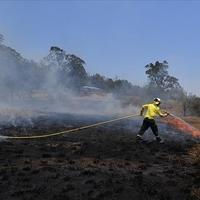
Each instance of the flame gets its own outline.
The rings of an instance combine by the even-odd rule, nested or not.
[[[190,134],[195,137],[200,137],[200,130],[197,129],[192,126],[186,122],[182,119],[174,115],[170,114],[170,116],[168,117],[166,122],[170,125],[186,133]]]

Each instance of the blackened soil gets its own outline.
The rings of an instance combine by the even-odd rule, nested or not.
[[[189,151],[193,146],[198,145],[198,141],[188,140],[184,143],[167,139],[164,144],[157,144],[156,142],[146,143],[137,143],[135,140],[135,134],[127,131],[118,125],[114,124],[110,126],[99,127],[65,135],[46,139],[34,140],[9,140],[0,142],[0,199],[5,200],[83,200],[91,199],[102,200],[120,199],[123,200],[180,200],[198,199],[198,194],[194,193],[200,188],[200,163],[190,156]],[[78,119],[71,119],[62,124],[55,122],[47,123],[42,119],[31,128],[17,127],[3,127],[4,135],[15,135],[26,130],[27,134],[40,133],[48,133],[79,126],[81,122]]]

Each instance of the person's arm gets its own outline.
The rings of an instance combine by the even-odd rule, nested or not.
[[[166,117],[170,114],[166,111],[161,111],[159,110],[158,112],[159,116],[164,117]]]
[[[142,106],[140,113],[141,117],[143,114],[144,110],[148,108],[148,105],[146,104]]]

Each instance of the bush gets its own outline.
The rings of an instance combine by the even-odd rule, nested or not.
[[[183,105],[185,114],[186,116],[186,114],[189,115],[187,114],[191,115],[200,116],[200,97],[194,96],[189,96],[187,97],[186,98],[186,99]]]

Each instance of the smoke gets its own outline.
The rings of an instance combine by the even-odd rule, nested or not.
[[[85,62],[73,55],[68,54],[64,51],[55,47],[51,48],[49,55],[42,59],[39,63],[25,59],[13,49],[2,44],[0,44],[0,123],[1,127],[9,125],[16,127],[34,127],[38,123],[36,119],[44,119],[49,122],[56,121],[62,121],[62,116],[69,118],[69,114],[80,116],[79,125],[86,120],[88,124],[97,120],[101,121],[108,118],[132,114],[137,114],[139,109],[132,104],[138,105],[142,103],[141,100],[147,102],[151,97],[147,94],[139,87],[133,87],[135,97],[129,99],[123,96],[123,91],[117,90],[117,99],[116,96],[116,89],[115,93],[102,91],[98,93],[92,92],[89,95],[81,92],[81,87],[88,84],[85,80],[86,74],[85,70],[81,65]],[[183,140],[190,136],[188,135],[184,135],[164,124],[159,124],[160,132],[161,136],[170,138],[172,140]],[[141,125],[141,118],[134,118],[134,120],[128,120],[114,125],[116,129],[120,130],[122,128],[128,132],[137,133]],[[154,137],[150,130],[148,130],[144,137],[149,140],[153,139]],[[0,128],[0,133],[6,130]],[[64,121],[65,125],[68,122]],[[96,78],[102,78],[97,76]],[[87,120],[92,118],[92,120]]]
[[[82,65],[85,62],[73,55],[68,54],[64,51],[56,47],[51,48],[50,53],[38,63],[33,61],[26,60],[18,53],[13,49],[2,44],[0,44],[0,100],[0,126],[8,125],[17,126],[34,127],[37,118],[39,119],[42,115],[46,119],[51,117],[52,115],[60,119],[61,116],[65,117],[65,114],[71,114],[80,116],[82,121],[89,117],[102,121],[104,117],[113,117],[132,114],[137,114],[139,109],[132,104],[140,104],[140,98],[128,99],[123,96],[123,92],[118,90],[116,99],[116,93],[101,91],[98,93],[93,92],[88,95],[87,92],[81,92],[81,86],[88,85],[85,81],[86,72]],[[116,128],[120,128],[123,124],[123,128],[130,132],[138,132],[141,125],[141,119],[139,118],[133,120],[129,120],[125,123],[119,123],[119,127],[115,124]],[[171,129],[168,131],[167,125],[160,125],[161,135],[164,133],[168,133],[171,137],[178,138],[177,132]],[[139,88],[134,88],[134,94],[141,97]],[[152,139],[153,135],[148,133],[144,135],[148,139]],[[143,100],[148,101],[149,99],[144,96]],[[128,100],[129,104],[124,103]]]
[[[2,44],[0,44],[0,71],[1,69],[0,78],[0,124],[11,124],[15,126],[26,124],[32,125],[32,118],[53,112],[58,113],[66,113],[90,115],[123,115],[137,112],[137,108],[133,106],[126,107],[122,107],[121,102],[117,99],[116,99],[112,93],[104,93],[100,95],[95,94],[91,95],[80,95],[74,88],[80,87],[80,81],[82,73],[84,76],[84,70],[82,69],[77,72],[82,72],[78,80],[74,75],[73,69],[70,61],[73,57],[67,57],[64,51],[60,49],[51,49],[50,54],[38,63],[24,59],[22,56],[13,49]]]

